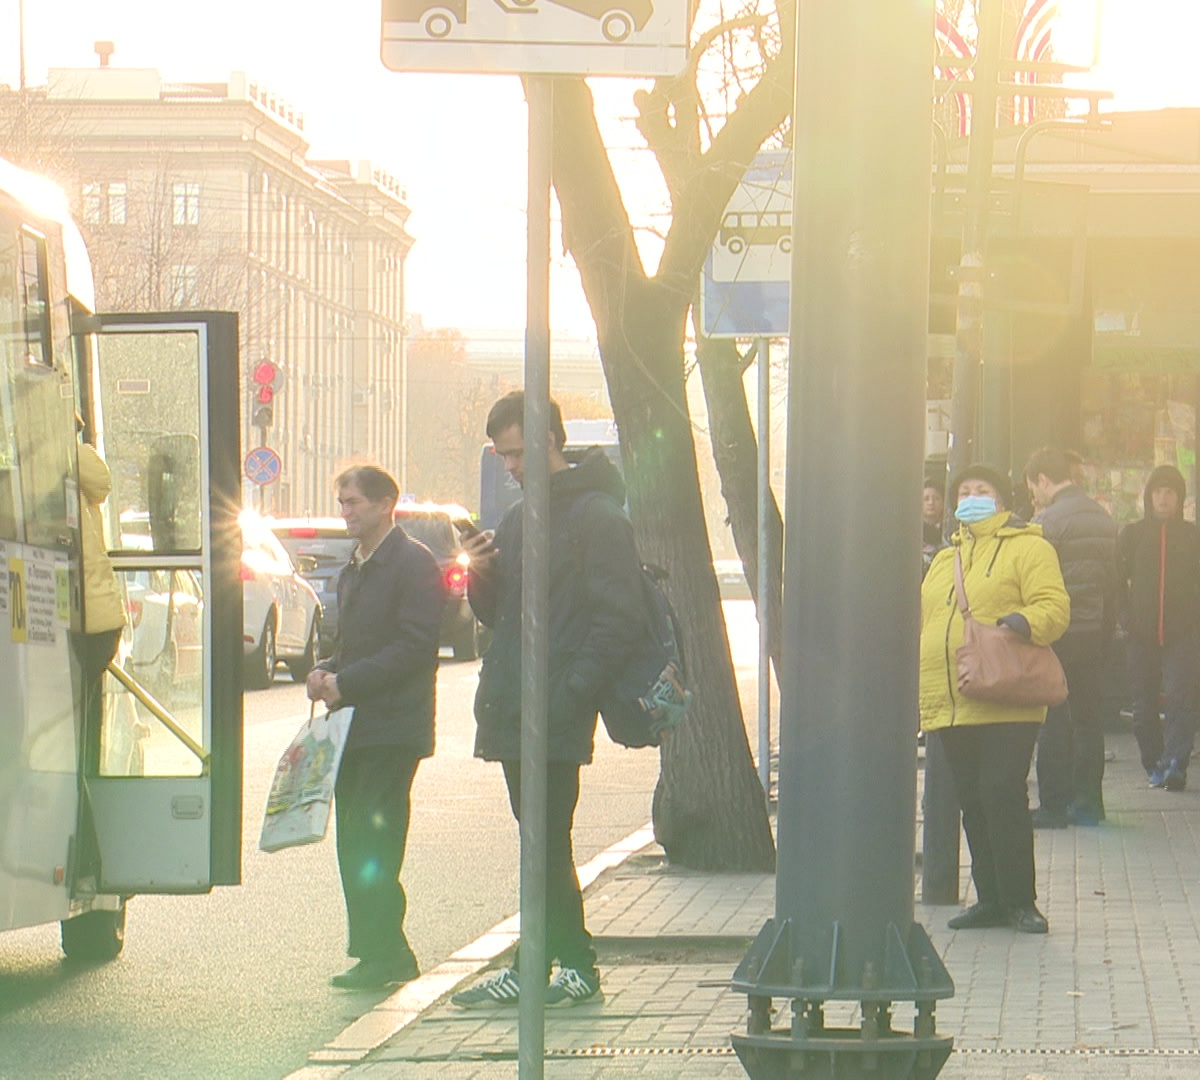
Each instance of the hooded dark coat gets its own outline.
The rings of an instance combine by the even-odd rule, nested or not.
[[[1118,572],[1123,590],[1123,620],[1127,632],[1146,641],[1166,645],[1193,630],[1200,621],[1200,530],[1182,517],[1187,486],[1182,475],[1174,466],[1160,466],[1151,472],[1144,491],[1144,518],[1124,527],[1119,535],[1117,547]],[[1153,491],[1168,486],[1178,494],[1176,515],[1168,519],[1155,518],[1151,497]]]
[[[628,661],[641,633],[642,598],[638,557],[630,521],[623,510],[624,483],[618,470],[601,451],[592,451],[576,466],[550,475],[549,556],[548,761],[583,764],[591,761],[599,701],[604,689]],[[475,755],[488,760],[520,760],[521,686],[522,502],[509,509],[496,530],[494,544],[498,552],[496,572],[487,579],[470,576],[469,601],[480,620],[494,631],[493,640],[484,657],[475,702],[477,729]],[[570,509],[582,494],[595,491],[609,497],[588,499],[577,514]]]

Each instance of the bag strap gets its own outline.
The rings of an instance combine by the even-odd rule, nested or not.
[[[970,608],[965,591],[961,553],[961,548],[957,548],[955,552],[955,592],[959,609],[965,618],[970,613]]]

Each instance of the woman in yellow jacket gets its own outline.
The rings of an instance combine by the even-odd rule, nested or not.
[[[84,634],[76,636],[76,646],[84,675],[85,713],[90,724],[99,724],[100,700],[105,669],[116,653],[125,621],[125,611],[118,582],[107,553],[100,507],[111,492],[111,474],[102,457],[92,445],[81,441],[78,445],[78,468],[81,498],[81,516]]]
[[[950,487],[960,525],[949,547],[937,553],[923,582],[919,701],[922,731],[941,742],[954,780],[971,855],[977,902],[948,923],[953,930],[1007,925],[1025,933],[1046,933],[1049,925],[1036,905],[1033,839],[1026,780],[1045,708],[1005,705],[964,698],[957,690],[956,654],[964,632],[954,588],[955,553],[961,551],[966,595],[975,619],[1003,625],[1039,645],[1051,644],[1067,630],[1071,611],[1056,552],[1035,525],[1026,524],[1006,510],[1012,499],[1006,478],[987,466],[975,465],[965,469]]]

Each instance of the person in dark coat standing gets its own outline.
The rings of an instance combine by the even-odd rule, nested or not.
[[[403,929],[407,898],[399,881],[409,824],[411,787],[420,760],[433,754],[436,671],[445,591],[437,561],[425,546],[407,536],[392,520],[399,487],[384,469],[367,465],[346,470],[336,481],[338,499],[348,532],[359,544],[338,579],[339,641],[332,657],[316,666],[307,679],[308,696],[333,708],[353,706],[354,712],[335,787],[337,850],[349,928],[348,954],[359,962],[331,979],[335,987],[363,990],[412,980],[420,971]]]
[[[558,406],[551,402],[549,523],[548,684],[546,954],[560,966],[546,991],[546,1006],[566,1006],[601,997],[595,950],[584,922],[582,897],[573,859],[571,832],[579,792],[580,766],[591,761],[598,708],[603,691],[630,657],[641,633],[636,613],[642,610],[639,562],[630,522],[623,510],[624,483],[617,469],[600,450],[589,452],[577,466],[570,466],[563,454],[565,431]],[[475,705],[477,728],[475,756],[502,764],[513,814],[520,819],[522,564],[522,503],[507,511],[493,538],[483,533],[466,543],[470,558],[469,597],[472,609],[495,634],[483,661]],[[487,434],[514,480],[524,483],[524,394],[517,390],[494,403],[487,421]],[[484,1008],[517,1004],[519,984],[515,969],[506,969],[450,999],[462,1008]]]
[[[1070,600],[1071,620],[1067,631],[1053,646],[1067,676],[1069,701],[1049,709],[1038,739],[1036,768],[1040,805],[1033,813],[1034,828],[1065,828],[1068,824],[1094,826],[1104,819],[1102,784],[1104,769],[1104,739],[1101,712],[1101,690],[1105,660],[1116,622],[1117,581],[1116,558],[1117,526],[1108,512],[1073,481],[1071,456],[1055,447],[1044,447],[1031,455],[1024,472],[1035,512],[1033,523],[1041,525],[1044,538],[1055,547]]]
[[[1123,622],[1128,634],[1128,660],[1133,693],[1133,727],[1150,786],[1180,792],[1186,785],[1188,763],[1200,714],[1200,530],[1182,517],[1187,487],[1181,472],[1166,464],[1152,470],[1144,490],[1144,518],[1123,528],[1118,539],[1118,571],[1123,590]],[[1165,699],[1165,729],[1159,713],[1160,689]]]

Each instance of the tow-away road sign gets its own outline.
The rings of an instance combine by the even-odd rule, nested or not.
[[[383,0],[381,57],[386,68],[397,71],[648,76],[676,74],[686,65],[688,41],[688,0]]]

